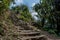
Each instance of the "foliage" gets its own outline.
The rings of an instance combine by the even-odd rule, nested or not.
[[[9,9],[10,4],[13,0],[0,0],[0,35],[3,35],[4,31],[2,23],[3,24],[3,22],[5,19],[7,17],[5,13],[6,13],[6,10],[8,10]],[[5,16],[6,16],[6,17]]]
[[[52,12],[51,14],[52,6],[51,8],[52,4],[52,1],[51,0],[47,1],[49,0],[40,0],[43,1],[35,5],[33,9],[37,12],[38,12],[37,18],[38,17],[41,23],[42,27],[44,26],[46,20],[49,21],[47,20],[51,20],[47,18],[52,17]]]
[[[9,9],[10,3],[14,0],[0,0],[0,16],[4,17],[5,15],[5,11],[7,11]]]
[[[32,17],[27,6],[25,5],[22,5],[14,7],[12,9],[15,13],[16,11],[16,15],[19,17],[18,18],[23,20],[27,22],[31,21]],[[19,15],[20,16],[18,16],[18,15]]]
[[[59,6],[60,1],[59,0],[58,1],[57,0],[40,0],[40,3],[37,4],[33,8],[39,14],[37,16],[39,19],[40,20],[39,22],[40,22],[41,25],[43,25],[41,27],[44,28],[45,30],[49,30],[49,32],[52,32],[51,30],[53,29],[54,32],[56,32],[54,31],[55,30],[60,32],[59,30],[60,30],[60,27],[59,26],[60,26],[60,24],[59,24],[60,22],[59,21],[60,19],[59,18],[60,18],[60,14],[59,14],[60,12],[59,12],[60,11],[59,8],[60,6]],[[58,9],[58,10],[57,9]],[[59,11],[58,10],[59,10]],[[59,18],[58,17],[59,17]],[[58,22],[58,23],[57,23]],[[59,26],[58,26],[59,25]]]

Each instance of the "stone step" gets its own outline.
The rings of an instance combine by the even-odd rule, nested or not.
[[[22,37],[21,40],[48,40],[46,36],[44,35],[40,35],[38,36],[30,36]]]
[[[19,36],[33,36],[40,35],[40,32],[36,32],[24,33],[23,32],[19,34],[21,35]]]
[[[33,32],[39,32],[41,31],[30,30],[21,30],[21,32],[28,32],[26,33]]]
[[[16,26],[16,28],[18,28],[19,30],[23,30],[25,29],[20,26]]]
[[[33,36],[40,35],[40,32],[36,31],[28,30],[24,30],[20,32],[20,36]]]

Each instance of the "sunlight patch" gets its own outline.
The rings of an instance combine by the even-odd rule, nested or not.
[[[36,3],[32,3],[32,7],[35,6]]]

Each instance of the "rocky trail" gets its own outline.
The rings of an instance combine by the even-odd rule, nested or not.
[[[40,35],[40,32],[36,30],[29,30],[31,29],[27,30],[19,26],[14,26],[12,27],[7,27],[7,29],[5,29],[5,34],[6,32],[5,36],[1,36],[0,39],[1,40],[35,40],[33,39],[37,40],[43,37],[45,35]]]
[[[0,40],[60,40],[60,39],[53,39],[49,38],[49,37],[47,33],[40,30],[30,25],[25,25],[25,26],[29,26],[30,29],[27,29],[27,27],[26,28],[22,26],[14,26],[14,25],[11,27],[6,26],[6,25],[5,23],[6,28],[5,29],[5,36],[0,36]]]
[[[11,24],[8,24],[8,22],[7,23],[5,21],[3,22],[4,25],[3,28],[4,28],[4,36],[2,36],[0,35],[0,40],[60,40],[60,38],[57,39],[56,37],[55,37],[46,32],[36,28],[36,27],[32,26],[29,23],[24,22],[24,21],[20,20],[17,21],[17,22],[14,22],[14,25],[11,25],[11,26],[6,26]],[[14,20],[13,20],[14,21]],[[16,21],[16,20],[15,21]]]

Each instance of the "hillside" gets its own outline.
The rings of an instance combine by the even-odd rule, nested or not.
[[[42,36],[39,36],[40,34],[39,30],[33,26],[30,25],[29,23],[27,23],[21,20],[19,20],[15,18],[16,16],[13,17],[11,16],[12,18],[11,19],[13,19],[12,21],[14,22],[14,24],[11,24],[11,22],[8,21],[8,20],[4,20],[2,24],[2,32],[0,32],[0,40],[23,40],[23,39],[25,40],[24,38],[26,36],[26,37],[29,37],[29,38],[27,38],[26,40],[28,39],[31,39],[32,38],[33,39],[33,38],[38,38]],[[15,21],[13,21],[15,19]],[[18,20],[17,22],[16,20]],[[35,37],[35,36],[37,36]],[[30,37],[32,37],[30,38]],[[7,22],[8,21],[8,22]]]
[[[35,27],[30,25],[32,25],[22,20],[18,20],[18,18],[15,18],[15,16],[14,17],[12,17],[13,20],[12,21],[14,22],[14,24],[11,23],[12,23],[6,20],[4,20],[2,24],[2,29],[3,29],[2,33],[0,33],[0,40],[60,40],[60,38],[58,39],[56,37],[53,36],[52,38],[52,35],[50,35],[50,34]],[[15,19],[16,19],[15,21],[13,21]],[[16,20],[18,20],[17,22]],[[55,38],[56,38],[56,39]]]
[[[60,0],[27,0],[29,1],[25,0],[0,0],[0,40],[60,40]]]

